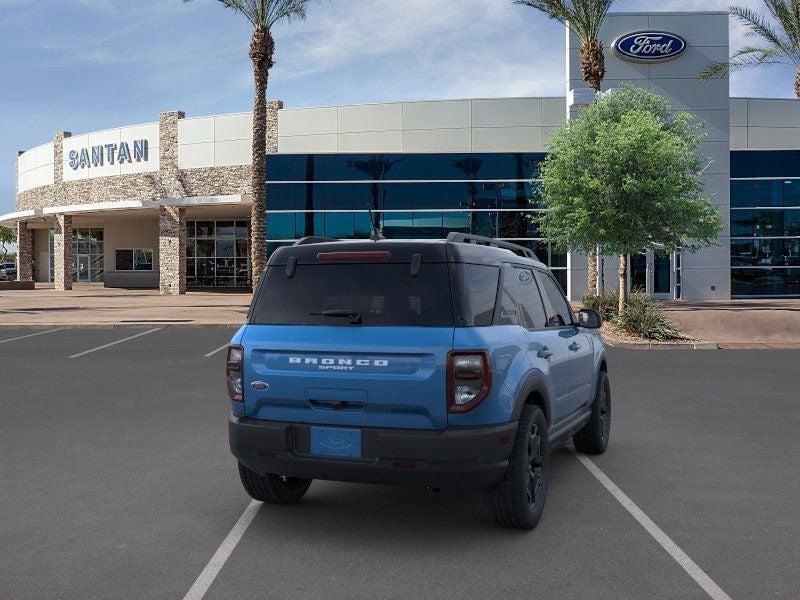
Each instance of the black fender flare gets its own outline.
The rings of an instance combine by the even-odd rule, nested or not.
[[[531,394],[535,393],[541,398],[541,402],[536,402],[543,411],[549,427],[552,425],[552,416],[554,412],[553,403],[543,377],[540,372],[532,372],[526,379],[519,391],[516,398],[513,415],[513,420],[519,420],[523,408]]]

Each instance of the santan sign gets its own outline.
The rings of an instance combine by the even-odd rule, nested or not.
[[[112,143],[84,148],[77,150],[71,150],[68,155],[68,164],[74,170],[102,166],[106,163],[110,165],[137,162],[147,162],[149,158],[148,140],[144,139],[134,140],[130,143],[123,141],[118,144]]]
[[[613,50],[619,57],[629,61],[642,62],[656,62],[674,59],[685,51],[687,44],[683,38],[675,34],[655,31],[646,31],[626,34],[616,39],[613,44]]]

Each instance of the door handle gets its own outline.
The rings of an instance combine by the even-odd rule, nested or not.
[[[537,352],[537,356],[540,358],[548,359],[549,358],[554,354],[548,347],[543,347]]]
[[[570,351],[576,352],[576,351],[580,350],[581,346],[575,342],[572,342],[569,347],[568,347]]]

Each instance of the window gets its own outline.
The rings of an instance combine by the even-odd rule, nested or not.
[[[249,221],[219,220],[221,221],[187,221],[186,257],[187,287],[250,287],[249,236]],[[294,239],[296,218],[294,213],[267,213],[267,230],[274,235],[286,236],[277,239]],[[303,216],[307,213],[296,213]]]
[[[546,314],[539,289],[531,270],[517,268],[515,272],[519,297],[519,303],[522,313],[522,321],[525,326],[530,329],[537,329],[544,328],[546,324]]]
[[[515,279],[516,275],[516,270],[511,267],[505,266],[501,272],[501,277],[502,283],[499,295],[499,301],[496,311],[495,324],[500,325],[519,325],[519,320],[517,298],[517,291]]]
[[[325,310],[358,311],[363,326],[453,326],[452,303],[446,263],[423,263],[418,275],[412,276],[407,264],[364,264],[298,265],[292,278],[287,277],[285,265],[268,267],[266,279],[255,302],[252,318],[253,324],[288,325],[349,325],[349,319],[322,315]]]
[[[543,290],[551,306],[551,312],[547,322],[547,326],[552,327],[571,325],[573,321],[571,311],[567,302],[559,286],[551,275],[540,271],[539,275]]]
[[[486,326],[492,324],[497,296],[500,269],[496,266],[459,263],[452,265],[453,294],[456,304],[456,317],[460,326]]]
[[[115,249],[115,271],[153,271],[153,249]]]

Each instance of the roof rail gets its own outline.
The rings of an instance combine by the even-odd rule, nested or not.
[[[312,244],[321,243],[336,242],[341,240],[330,238],[321,237],[315,236],[307,236],[295,242],[293,245],[296,246]]]
[[[517,255],[536,260],[539,260],[535,253],[530,249],[519,245],[492,238],[456,232],[452,232],[448,234],[446,241],[450,243],[464,243],[487,246],[505,249],[509,250]]]

